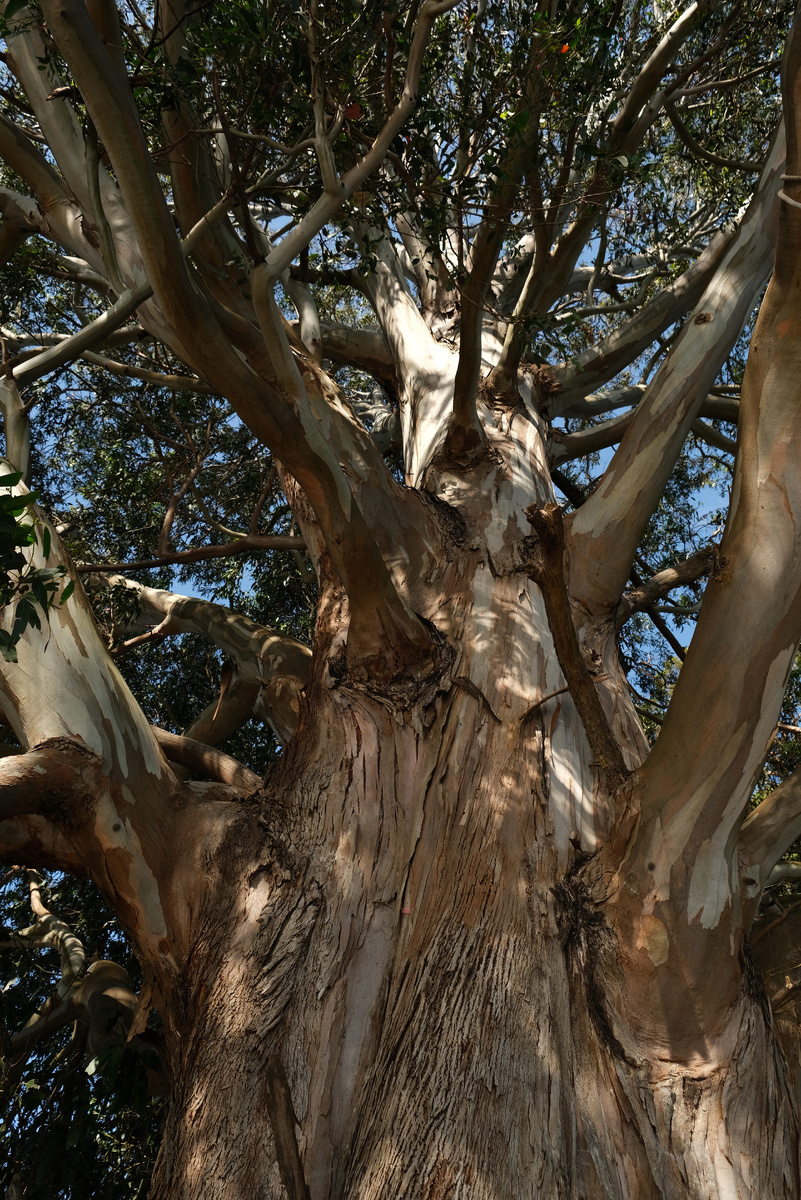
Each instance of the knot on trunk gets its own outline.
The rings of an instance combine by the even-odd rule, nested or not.
[[[574,984],[582,987],[588,1014],[600,1042],[614,1055],[635,1068],[638,1064],[628,1054],[615,1033],[606,1000],[609,989],[609,973],[614,971],[617,960],[616,939],[600,907],[596,902],[589,887],[580,874],[581,866],[554,885],[552,891],[556,904],[556,917],[562,946]]]
[[[401,723],[410,713],[413,724],[426,728],[433,722],[434,714],[431,707],[437,695],[451,686],[450,674],[457,654],[445,635],[431,622],[419,614],[415,614],[425,628],[430,639],[430,653],[424,660],[398,669],[391,675],[386,675],[386,660],[381,660],[373,671],[370,659],[363,659],[351,662],[347,653],[347,645],[341,645],[328,660],[325,677],[329,688],[341,688],[364,695],[388,708]]]

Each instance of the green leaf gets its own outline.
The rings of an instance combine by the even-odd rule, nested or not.
[[[4,630],[0,630],[0,654],[7,662],[16,662],[18,661],[15,643],[10,633]]]

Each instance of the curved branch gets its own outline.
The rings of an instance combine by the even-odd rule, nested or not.
[[[383,162],[393,139],[401,131],[417,102],[417,91],[426,46],[436,17],[454,7],[460,0],[444,0],[440,4],[425,0],[419,11],[410,45],[403,91],[395,108],[373,141],[371,147],[349,171],[339,179],[336,190],[326,189],[318,201],[294,229],[267,255],[266,266],[272,278],[276,280],[324,226],[340,209],[343,204]]]
[[[61,341],[14,369],[14,378],[19,385],[25,386],[80,356],[87,350],[105,340],[125,323],[129,316],[154,293],[149,283],[134,289],[126,289],[122,294],[105,312],[71,336]]]
[[[262,786],[260,778],[232,756],[228,755],[192,738],[172,733],[159,727],[152,726],[156,739],[169,760],[183,767],[239,790],[245,795],[252,794]]]
[[[84,360],[103,369],[110,374],[130,378],[140,379],[171,390],[195,393],[214,394],[208,383],[196,376],[191,376],[163,373],[115,361],[87,350],[79,356]]]
[[[619,148],[628,148],[625,139],[636,126],[644,108],[651,99],[657,86],[672,62],[678,50],[691,34],[699,14],[706,6],[703,0],[694,0],[669,28],[644,65],[633,85],[629,90],[623,105],[614,123],[610,140],[615,152]]]
[[[752,173],[760,173],[766,165],[764,161],[760,163],[751,161],[731,159],[716,154],[704,148],[692,135],[682,118],[676,105],[665,99],[664,106],[673,127],[686,147],[697,157],[714,165],[736,170]]]
[[[616,622],[619,630],[634,612],[645,610],[657,600],[676,588],[693,582],[719,568],[720,560],[717,547],[710,546],[703,548],[683,561],[658,573],[642,585],[624,594],[618,608]]]
[[[192,738],[211,744],[221,740],[252,712],[270,724],[282,743],[290,738],[298,719],[300,694],[307,682],[311,659],[310,649],[296,639],[276,632],[226,608],[211,602],[149,587],[123,577],[106,577],[102,582],[107,586],[123,586],[138,595],[144,607],[143,617],[134,627],[148,626],[161,636],[191,632],[210,638],[234,663],[234,676],[216,720],[216,699],[186,732]],[[229,724],[240,712],[249,698],[251,708],[233,725]]]
[[[632,411],[589,428],[571,433],[565,433],[557,430],[553,431],[551,444],[548,449],[548,462],[556,465],[591,454],[618,443],[634,417],[636,410]]]
[[[551,416],[574,415],[573,406],[612,378],[644,352],[663,331],[680,319],[697,304],[721,263],[735,236],[733,231],[715,235],[701,255],[676,279],[670,282],[635,314],[595,345],[580,354],[569,364],[551,369],[554,381],[559,393],[550,399]]]
[[[80,878],[87,874],[86,866],[74,848],[54,825],[43,816],[25,815],[17,818],[0,820],[0,862],[20,864],[41,869],[62,871]]]
[[[25,753],[3,757],[0,761],[0,821],[22,816],[37,815],[52,819],[54,814],[60,811],[59,806],[67,805],[86,791],[86,771],[96,774],[100,759],[76,742],[61,738],[56,746],[44,744]]]
[[[717,449],[733,455],[736,451],[736,442],[702,420],[698,419],[692,423],[691,430],[699,438]]]
[[[757,806],[744,823],[740,831],[739,846],[747,875],[758,898],[774,867],[801,834],[801,768],[797,768],[791,775],[780,784]]]
[[[414,487],[418,485],[423,472],[445,437],[452,411],[454,379],[458,364],[457,357],[448,347],[434,339],[410,292],[392,240],[387,230],[358,228],[359,237],[374,259],[374,268],[367,281],[368,295],[397,368],[406,481]]]

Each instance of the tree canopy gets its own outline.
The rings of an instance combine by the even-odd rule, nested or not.
[[[3,2],[0,71],[0,332],[5,478],[0,477],[2,776],[2,1136],[9,1151],[1,1181],[8,1196],[144,1196],[176,1072],[168,983],[192,958],[192,923],[210,894],[160,881],[193,838],[186,806],[280,804],[293,788],[325,791],[320,715],[334,692],[373,703],[424,740],[448,694],[476,706],[487,728],[537,724],[540,753],[573,711],[576,747],[553,772],[568,798],[554,820],[559,878],[615,841],[642,778],[644,830],[664,779],[678,778],[676,795],[700,795],[701,759],[719,739],[724,785],[707,765],[699,870],[681,845],[695,929],[747,909],[736,944],[794,911],[800,675],[791,532],[748,489],[768,477],[795,518],[788,389],[801,340],[787,295],[798,237],[797,47],[784,52],[796,4],[649,0],[420,0],[319,6],[315,0],[213,3]],[[517,573],[540,589],[556,658],[533,695],[491,692],[489,659],[535,660],[535,639],[493,643],[478,611],[491,586],[461,593],[456,574],[435,604],[429,591],[472,552],[484,554],[497,587]],[[763,963],[788,1015],[801,975]],[[467,627],[488,667],[472,675],[454,648]],[[293,1169],[271,1115],[282,1180]],[[75,816],[77,777],[96,817]],[[156,921],[148,877],[158,880],[164,917]],[[731,663],[729,709],[720,672]]]

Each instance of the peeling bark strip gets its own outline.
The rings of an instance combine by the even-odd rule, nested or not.
[[[282,1181],[290,1200],[310,1200],[310,1194],[305,1178],[295,1130],[298,1122],[294,1110],[288,1081],[280,1056],[275,1054],[268,1058],[265,1070],[265,1089],[267,1108],[274,1139]]]
[[[564,555],[565,543],[561,509],[554,503],[540,509],[533,505],[526,509],[526,514],[539,540],[539,558],[529,567],[529,572],[542,591],[558,661],[578,710],[590,745],[598,765],[604,772],[609,790],[613,791],[623,783],[629,774],[619,745],[612,732],[600,702],[594,681],[585,664],[575,631],[565,579]]]

